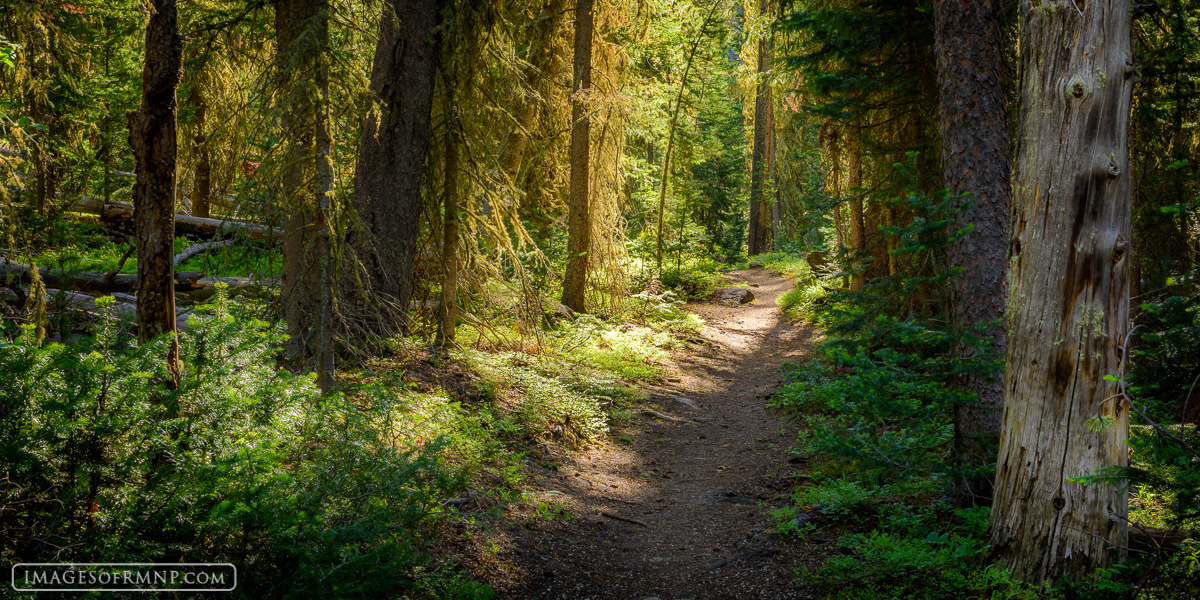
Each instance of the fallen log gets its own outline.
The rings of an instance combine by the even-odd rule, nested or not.
[[[61,307],[94,314],[100,312],[95,303],[96,297],[76,292],[66,291],[50,288],[46,289],[47,304],[53,306],[56,298],[60,298],[63,303]],[[118,315],[125,312],[136,313],[136,303],[113,297],[118,301],[110,307],[113,313]],[[126,298],[132,297],[122,294]]]
[[[88,272],[68,273],[39,267],[38,272],[45,286],[68,287],[65,283],[69,283],[69,287],[82,291],[111,292],[126,292],[137,291],[137,274],[119,274]],[[28,283],[32,280],[30,267],[26,264],[15,262],[5,257],[0,257],[0,281],[6,281],[9,275],[21,283]],[[196,284],[206,274],[202,271],[176,271],[175,276],[175,286],[177,291],[186,291],[202,287]]]
[[[174,265],[177,266],[186,261],[200,254],[216,250],[233,245],[236,240],[211,241],[195,244],[185,249],[174,257]]]
[[[198,303],[206,301],[216,294],[215,284],[219,282],[229,285],[226,291],[230,297],[242,295],[251,296],[260,296],[265,293],[265,289],[278,284],[280,278],[220,277],[205,277],[197,280],[191,290],[177,292],[177,296]]]
[[[260,224],[226,218],[221,219],[197,217],[176,213],[175,218],[176,233],[191,234],[203,237],[213,237],[222,232],[229,233],[241,233],[252,239],[265,240],[283,235],[279,228],[265,226]],[[81,196],[77,201],[69,206],[69,211],[96,215],[107,221],[118,220],[131,220],[133,216],[133,205],[125,202],[111,202],[105,203],[102,199],[85,196]]]
[[[62,297],[65,301],[65,308],[85,313],[93,317],[98,317],[100,312],[95,303],[96,297],[78,293],[48,288],[46,292],[48,298]],[[110,308],[112,314],[123,320],[132,321],[136,329],[136,301],[132,296],[116,293],[118,294],[109,294],[117,300]],[[188,330],[187,319],[193,312],[189,309],[176,308],[176,329],[183,332]]]
[[[1172,552],[1180,550],[1177,544],[1181,544],[1189,538],[1189,532],[1182,530],[1177,530],[1154,528],[1130,527],[1129,532],[1129,549],[1149,553],[1154,553],[1160,550],[1167,552]]]

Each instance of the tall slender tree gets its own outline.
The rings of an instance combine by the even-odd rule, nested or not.
[[[571,167],[568,224],[568,247],[569,257],[563,284],[562,303],[574,312],[586,312],[585,295],[587,284],[591,237],[590,198],[590,120],[587,94],[591,91],[592,52],[594,21],[592,0],[577,0],[574,39],[572,121],[570,156]]]
[[[444,94],[445,103],[444,116],[446,123],[445,145],[444,149],[442,203],[443,207],[442,232],[442,265],[441,296],[438,308],[438,322],[437,341],[442,344],[452,343],[456,336],[456,323],[458,316],[457,300],[459,268],[459,157],[458,126],[456,112],[453,76],[444,74],[445,89]]]
[[[856,126],[848,129],[847,141],[848,167],[848,192],[851,196],[849,210],[850,215],[849,222],[850,253],[855,270],[851,278],[851,290],[860,291],[865,284],[866,276],[866,266],[862,263],[870,261],[867,246],[865,214],[864,208],[865,202],[862,191],[862,146],[859,137],[862,133]]]
[[[278,50],[276,57],[277,80],[283,92],[282,123],[286,147],[283,183],[287,216],[284,229],[284,258],[282,302],[289,335],[287,355],[295,364],[315,357],[319,384],[324,393],[331,391],[334,385],[332,335],[332,249],[331,196],[333,189],[329,103],[330,86],[328,64],[330,7],[327,0],[278,0],[275,4],[275,20]]]
[[[750,210],[748,248],[748,255],[760,254],[768,251],[771,213],[769,199],[765,191],[771,166],[767,163],[767,151],[770,123],[771,88],[767,75],[772,56],[772,40],[769,33],[764,33],[758,44],[757,68],[758,84],[755,96],[754,127],[751,166]],[[761,14],[766,15],[769,10],[768,0],[761,0]]]
[[[1129,317],[1130,174],[1129,118],[1134,69],[1130,40],[1128,0],[1100,0],[1063,7],[1024,0],[1021,6],[1021,109],[1016,133],[1018,141],[1013,189],[1014,210],[1009,296],[1005,315],[1008,322],[1005,399],[990,536],[996,562],[1022,579],[1039,583],[1067,576],[1082,576],[1109,563],[1113,549],[1127,546],[1127,489],[1110,484],[1083,484],[1074,479],[1101,468],[1127,465],[1128,408],[1115,396],[1117,382],[1104,379],[1121,369]]]
[[[282,183],[284,198],[283,270],[281,300],[288,333],[287,353],[289,360],[297,364],[312,356],[311,347],[315,346],[314,333],[317,329],[318,283],[315,270],[320,260],[315,251],[316,213],[313,184],[314,126],[317,117],[313,91],[320,50],[320,39],[327,36],[327,22],[323,17],[326,3],[322,0],[277,0],[275,4],[276,51],[275,64],[278,86],[283,91],[280,103],[284,158]]]
[[[959,218],[973,226],[973,232],[957,240],[949,250],[950,264],[965,270],[951,281],[953,314],[956,326],[965,327],[1001,321],[1007,294],[1006,285],[1009,207],[1011,198],[1009,141],[1006,118],[1005,95],[1001,78],[1003,45],[1001,0],[938,0],[935,6],[935,26],[943,168],[946,186],[953,195],[968,194],[969,202]],[[1002,374],[998,379],[979,376],[964,377],[962,386],[977,395],[976,402],[955,408],[955,449],[957,462],[965,468],[980,468],[993,462],[992,451],[999,436],[1004,391]],[[988,477],[960,479],[956,487],[957,503],[964,504],[989,499],[991,487]],[[997,356],[1004,352],[1005,332],[1001,323],[988,329]],[[966,359],[969,349],[959,347],[958,354]]]
[[[212,163],[206,130],[207,104],[204,97],[203,84],[198,80],[192,84],[189,102],[194,108],[192,123],[194,129],[193,142],[193,154],[195,162],[193,184],[190,196],[191,214],[197,217],[206,218],[210,216],[210,206]]]
[[[137,302],[138,336],[143,343],[163,334],[172,336],[167,363],[175,386],[179,380],[179,350],[176,329],[174,283],[174,221],[176,194],[177,106],[176,91],[182,77],[183,40],[178,29],[176,0],[153,0],[153,10],[146,28],[141,108],[127,114],[128,139],[136,161],[136,182],[133,189],[134,221],[138,259]]]

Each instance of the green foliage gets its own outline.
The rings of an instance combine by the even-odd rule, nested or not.
[[[685,301],[677,299],[675,293],[669,290],[656,293],[652,289],[648,288],[631,296],[629,304],[629,311],[639,322],[650,327],[672,331],[697,331],[702,327],[704,322],[695,313],[681,308]]]
[[[718,279],[716,273],[710,270],[673,268],[664,270],[659,277],[662,284],[668,288],[674,290],[684,299],[704,299],[711,295]]]
[[[1145,588],[1162,597],[1183,597],[1200,582],[1200,501],[1200,431],[1194,423],[1200,411],[1200,397],[1195,395],[1200,379],[1200,294],[1196,294],[1194,280],[1177,288],[1191,292],[1189,296],[1172,296],[1161,301],[1143,304],[1131,373],[1126,377],[1133,401],[1154,423],[1145,423],[1136,412],[1131,413],[1131,433],[1128,443],[1132,451],[1130,466],[1104,469],[1080,479],[1086,482],[1103,482],[1132,488],[1132,498],[1129,519],[1140,526],[1181,529],[1192,534],[1181,548],[1164,557],[1140,557],[1129,564],[1125,579],[1145,582]]]
[[[944,460],[953,436],[952,407],[972,401],[972,395],[949,384],[963,374],[990,375],[1002,368],[982,334],[984,327],[952,328],[947,312],[948,282],[957,272],[946,267],[944,252],[949,243],[968,231],[954,222],[957,211],[945,192],[928,197],[915,190],[893,201],[913,213],[909,226],[883,228],[885,234],[897,240],[894,256],[899,271],[894,275],[875,278],[859,292],[836,292],[814,312],[831,325],[828,338],[820,345],[821,360],[793,369],[792,381],[778,391],[771,402],[778,407],[814,405],[825,410],[821,425],[814,427],[807,449],[830,454],[847,463],[865,480],[880,483],[933,473],[947,474],[955,468]],[[971,358],[958,358],[950,351],[958,344],[972,349]]]
[[[320,397],[311,379],[277,368],[272,358],[279,335],[268,323],[235,318],[220,303],[212,316],[192,318],[191,331],[181,334],[182,379],[176,391],[166,387],[166,338],[137,346],[115,335],[107,307],[94,336],[70,346],[33,347],[21,341],[0,344],[0,369],[7,375],[0,384],[0,450],[4,456],[6,493],[0,512],[7,561],[154,562],[232,562],[240,568],[242,592],[263,597],[379,597],[413,587],[415,569],[426,561],[417,531],[440,510],[440,501],[461,485],[461,478],[442,459],[444,442],[432,437],[420,443],[397,434],[394,426],[403,395],[379,393],[365,403],[353,403],[345,396]]]
[[[1005,571],[984,564],[983,557],[986,546],[981,540],[981,536],[955,532],[938,534],[934,531],[922,539],[876,531],[864,534],[851,534],[841,538],[840,543],[851,551],[851,555],[832,558],[813,574],[815,582],[824,589],[827,598],[873,600],[879,598],[890,598],[920,600],[946,600],[1003,598],[1033,600],[1043,597],[1037,591],[1015,580]]]
[[[513,352],[487,354],[464,347],[453,355],[489,381],[501,388],[512,391],[501,403],[502,409],[516,420],[515,424],[528,433],[538,435],[567,431],[585,438],[594,437],[607,431],[607,418],[601,407],[601,398],[573,390],[559,378],[560,372],[553,363],[544,363],[535,357]]]
[[[1195,421],[1200,412],[1200,398],[1189,403],[1189,398],[1200,386],[1192,387],[1200,373],[1200,291],[1188,296],[1174,295],[1157,302],[1143,303],[1140,321],[1138,343],[1134,352],[1133,369],[1127,378],[1132,392],[1154,420],[1177,424],[1185,420]],[[1184,284],[1181,288],[1195,290],[1197,285],[1194,279],[1190,285]],[[1185,403],[1190,414],[1184,416]]]

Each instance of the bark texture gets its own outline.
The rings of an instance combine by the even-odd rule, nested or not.
[[[136,182],[133,189],[134,223],[138,254],[137,311],[139,341],[145,342],[163,334],[172,334],[172,340],[167,363],[174,382],[178,383],[178,343],[174,336],[176,329],[175,315],[173,246],[176,191],[177,121],[177,103],[176,90],[181,80],[183,41],[178,29],[176,0],[154,0],[152,13],[146,29],[146,50],[140,109],[127,114],[128,137],[136,163]]]
[[[973,224],[973,231],[953,244],[948,252],[951,265],[964,268],[964,273],[951,280],[953,320],[958,327],[998,321],[1004,316],[1011,193],[1009,144],[1002,79],[1002,4],[1000,0],[938,0],[935,9],[935,23],[943,168],[946,186],[953,195],[969,194],[974,203],[961,214],[960,221]],[[966,469],[992,464],[994,448],[999,435],[1004,396],[1003,374],[997,378],[965,377],[959,384],[978,396],[973,404],[955,408],[955,460]],[[988,501],[992,484],[985,479],[960,480],[955,493],[959,505]],[[1002,323],[986,331],[998,356],[1004,354],[1005,334]],[[967,357],[968,350],[960,347],[957,355]]]
[[[281,306],[289,337],[285,347],[287,360],[298,367],[314,353],[310,350],[318,344],[316,339],[320,286],[317,270],[320,264],[317,248],[317,209],[312,186],[314,179],[316,105],[311,92],[323,40],[328,38],[327,19],[323,18],[325,6],[323,0],[278,0],[274,3],[277,47],[276,64],[278,86],[283,92],[280,104],[285,163],[282,177],[285,212],[283,239],[283,267],[281,291]]]
[[[323,393],[331,393],[336,385],[334,366],[333,315],[334,291],[334,256],[332,250],[335,236],[332,205],[333,189],[332,144],[330,105],[330,82],[329,65],[325,59],[329,46],[329,32],[328,3],[322,0],[321,24],[319,31],[319,65],[316,78],[318,102],[314,123],[315,131],[315,166],[314,190],[317,202],[317,223],[318,235],[316,252],[320,270],[320,298],[318,332],[317,361],[318,385]]]
[[[1127,0],[1097,0],[1083,4],[1038,4],[1024,0],[1021,7],[1021,106],[1013,188],[1014,211],[1007,313],[1007,377],[990,538],[996,562],[1027,582],[1051,581],[1062,575],[1081,576],[1109,563],[1114,548],[1127,546],[1127,490],[1104,484],[1085,485],[1068,480],[1104,467],[1127,465],[1128,408],[1112,398],[1117,385],[1102,378],[1119,372],[1120,350],[1128,327],[1130,206],[1129,126],[1133,68],[1130,44],[1130,24]],[[1111,417],[1113,427],[1091,428],[1099,417]]]
[[[747,254],[752,256],[769,251],[769,236],[771,213],[769,202],[764,190],[770,166],[767,162],[769,115],[771,100],[771,89],[765,74],[772,59],[770,37],[765,37],[759,41],[758,51],[757,72],[760,79],[755,99],[755,115],[751,169],[751,175],[749,229]],[[767,12],[769,3],[763,0],[761,7],[763,13]]]
[[[576,4],[576,22],[574,38],[574,61],[572,113],[573,125],[571,135],[570,160],[571,161],[568,236],[568,251],[570,256],[564,277],[562,303],[574,312],[586,312],[585,294],[587,281],[590,243],[590,205],[589,200],[590,160],[590,121],[586,97],[591,91],[591,68],[594,20],[592,0],[578,0]]]
[[[352,204],[359,222],[346,239],[358,263],[344,289],[365,309],[360,326],[383,335],[406,330],[413,268],[419,232],[426,159],[429,147],[432,102],[439,55],[434,29],[441,23],[445,0],[392,0],[384,4],[370,85],[377,108],[368,115],[361,137]]]

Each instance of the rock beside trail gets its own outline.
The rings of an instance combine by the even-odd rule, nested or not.
[[[748,265],[749,268],[754,269],[763,268],[764,264],[761,260],[756,259],[756,260],[751,261]]]
[[[739,304],[745,304],[753,301],[755,298],[754,294],[748,289],[744,288],[716,288],[714,291],[714,297],[718,300],[733,302]]]

